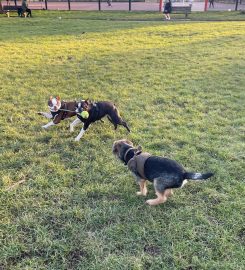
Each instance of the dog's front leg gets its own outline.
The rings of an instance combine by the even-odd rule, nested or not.
[[[146,182],[144,179],[140,179],[140,181],[138,181],[138,182],[140,186],[140,191],[135,194],[140,195],[146,196],[147,195],[147,191]]]
[[[52,119],[53,117],[51,113],[42,112],[38,112],[38,114],[43,116],[49,119]]]
[[[78,135],[75,139],[75,141],[79,141],[85,132],[88,128],[91,123],[92,122],[85,122],[83,127]]]
[[[42,126],[42,128],[46,129],[51,126],[55,125],[56,124],[52,121],[46,124],[47,125]]]
[[[81,120],[78,118],[76,118],[70,125],[70,132],[73,132],[74,131],[74,127],[80,123],[81,123]]]
[[[75,139],[75,141],[79,141],[82,137],[85,132],[84,128],[83,127],[78,135]]]

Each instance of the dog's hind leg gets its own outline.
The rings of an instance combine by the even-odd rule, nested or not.
[[[166,189],[166,191],[164,193],[167,198],[173,195],[173,190],[171,189]]]
[[[46,124],[47,125],[42,126],[42,128],[46,129],[51,126],[55,125],[56,124],[52,121]]]
[[[130,131],[129,127],[128,127],[126,122],[119,116],[118,111],[116,111],[116,114],[112,116],[107,116],[108,120],[114,125],[115,130],[117,129],[117,125],[121,125],[125,127],[128,131],[129,133]]]
[[[115,131],[117,128],[117,121],[114,120],[116,119],[112,119],[108,114],[107,117],[108,119],[114,126]]]
[[[53,117],[51,113],[42,112],[38,112],[38,114],[43,116],[49,119],[52,119]]]
[[[156,192],[157,198],[155,199],[151,199],[146,201],[146,203],[152,206],[152,205],[156,205],[166,202],[168,197],[166,196],[165,192],[161,193],[160,192]]]
[[[108,114],[107,117],[108,119],[113,125],[114,123],[112,119]]]
[[[126,122],[122,120],[121,125],[125,127],[128,131],[129,133],[130,131],[130,130]]]
[[[76,118],[70,125],[70,132],[73,132],[74,131],[74,127],[80,123],[82,123],[80,119],[78,118]]]
[[[169,196],[170,197],[172,195],[172,191],[170,187],[169,189],[170,183],[167,183],[169,182],[165,180],[161,177],[154,179],[154,186],[157,197],[156,199],[148,200],[146,202],[147,204],[152,205],[157,205],[166,202]]]
[[[108,114],[107,117],[108,119],[112,124],[113,122],[110,116]]]

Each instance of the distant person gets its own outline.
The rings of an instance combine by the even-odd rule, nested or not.
[[[164,10],[163,12],[165,16],[166,21],[167,20],[170,20],[170,14],[172,11],[172,5],[171,0],[167,0],[164,6]]]
[[[19,13],[19,10],[18,12],[19,16],[20,15],[21,15],[21,18],[25,12],[27,17],[29,16],[32,17],[32,14],[31,9],[28,8],[27,0],[22,0],[21,11],[21,13],[20,14]]]
[[[209,0],[209,8],[212,6],[214,9],[214,0]]]
[[[107,0],[108,7],[109,5],[111,7],[112,6],[111,2],[112,4],[112,0]]]

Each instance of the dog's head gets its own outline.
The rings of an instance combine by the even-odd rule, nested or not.
[[[50,96],[48,103],[48,106],[51,112],[56,112],[60,109],[61,105],[61,101],[59,96],[55,97]]]
[[[89,109],[89,107],[91,103],[91,101],[87,100],[81,100],[81,101],[77,103],[76,113],[81,113],[83,111],[88,111]]]
[[[124,139],[116,141],[113,144],[112,151],[115,156],[122,161],[125,162],[125,156],[126,152],[130,149],[134,149],[135,154],[138,154],[142,150],[141,146],[135,148],[132,142],[128,140]]]

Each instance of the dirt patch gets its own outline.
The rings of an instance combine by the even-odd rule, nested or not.
[[[161,249],[159,247],[152,245],[145,245],[144,248],[144,252],[152,256],[156,255],[160,255],[161,253]]]

